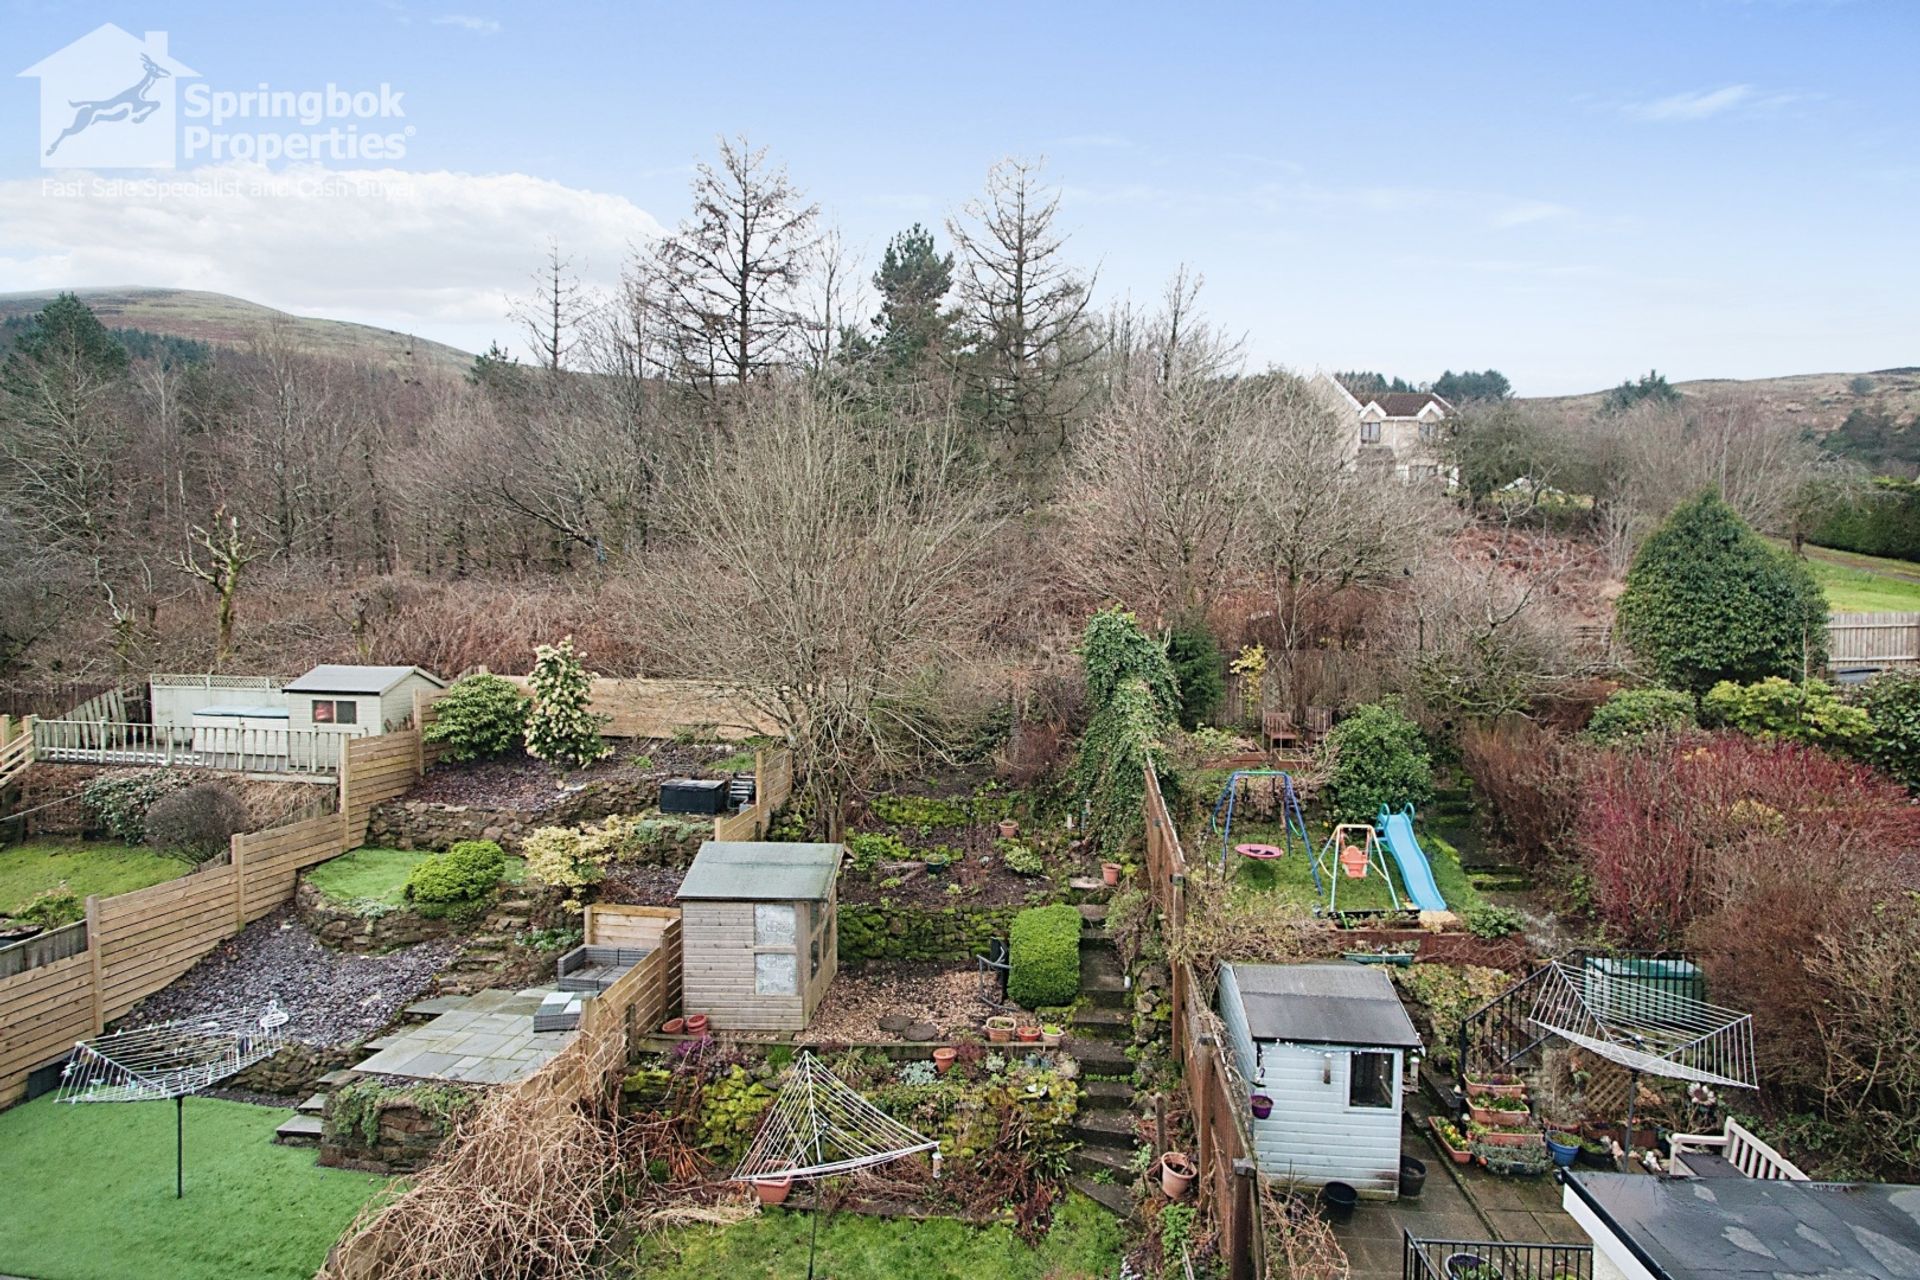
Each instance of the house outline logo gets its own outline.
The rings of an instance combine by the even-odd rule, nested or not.
[[[148,31],[140,38],[108,22],[17,74],[40,80],[39,155],[45,168],[174,168],[178,159],[178,86],[181,79],[199,77],[197,72],[169,56],[167,33]]]

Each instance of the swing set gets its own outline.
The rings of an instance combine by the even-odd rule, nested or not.
[[[1229,852],[1236,848],[1231,842],[1235,817],[1243,806],[1277,807],[1283,820],[1282,844],[1244,844],[1237,847],[1241,855],[1259,860],[1278,859],[1291,851],[1297,837],[1302,854],[1310,854],[1312,847],[1302,808],[1289,773],[1281,770],[1259,769],[1233,771],[1223,788],[1213,810],[1212,828],[1221,833],[1220,865],[1223,873],[1227,866]],[[1317,887],[1320,875],[1315,867],[1314,873]],[[1266,791],[1264,798],[1257,795],[1260,790]]]
[[[1314,860],[1315,889],[1326,892],[1325,915],[1338,915],[1337,896],[1342,880],[1363,880],[1373,874],[1378,874],[1386,886],[1395,913],[1404,908],[1388,867],[1385,848],[1374,825],[1367,823],[1342,823],[1337,826]],[[1322,884],[1321,870],[1324,865],[1327,883]]]

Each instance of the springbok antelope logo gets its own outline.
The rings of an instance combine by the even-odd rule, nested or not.
[[[65,140],[99,123],[123,121],[139,125],[160,108],[160,103],[148,97],[148,92],[159,80],[171,78],[171,74],[145,54],[140,54],[143,74],[139,81],[120,93],[108,98],[93,100],[69,100],[69,105],[77,110],[74,120],[47,148],[45,155],[51,157]]]

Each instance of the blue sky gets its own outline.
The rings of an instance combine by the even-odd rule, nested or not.
[[[576,253],[591,281],[611,282],[627,247],[682,217],[690,169],[724,131],[764,143],[869,260],[906,223],[940,224],[1003,154],[1047,155],[1078,261],[1099,273],[1100,297],[1149,300],[1182,262],[1205,276],[1205,306],[1265,364],[1374,369],[1422,380],[1449,368],[1499,366],[1524,394],[1589,390],[1656,366],[1674,377],[1755,376],[1920,363],[1920,104],[1910,87],[1920,8],[1907,0],[1281,4],[1258,6],[1078,5],[496,5],[450,0],[444,5],[0,5],[0,27],[19,70],[104,22],[168,33],[170,51],[215,88],[395,87],[406,95],[407,155],[359,193],[221,190],[49,192],[37,159],[37,92],[32,79],[7,79],[0,96],[0,290],[130,282],[218,288],[300,312],[366,320],[474,347],[513,336],[504,314],[551,232]],[[217,166],[171,176],[259,178],[258,170]]]

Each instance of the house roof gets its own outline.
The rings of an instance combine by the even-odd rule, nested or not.
[[[1230,965],[1253,1038],[1303,1043],[1416,1048],[1421,1042],[1388,976],[1379,968],[1347,962],[1291,965]]]
[[[384,694],[409,676],[417,674],[440,687],[445,687],[445,682],[433,674],[415,666],[375,666],[320,664],[284,686],[283,693],[325,693]]]
[[[1363,407],[1369,404],[1377,405],[1388,418],[1414,418],[1430,405],[1445,411],[1451,407],[1445,399],[1431,392],[1388,392],[1355,395]]]
[[[1671,1280],[1724,1280],[1818,1276],[1830,1280],[1920,1280],[1920,1186],[1884,1184],[1842,1184],[1735,1177],[1684,1179],[1584,1172],[1567,1176],[1568,1193],[1582,1201],[1652,1274]]]
[[[815,843],[706,841],[701,847],[675,896],[680,900],[694,899],[752,901],[826,900],[830,895],[844,851],[840,844]]]

